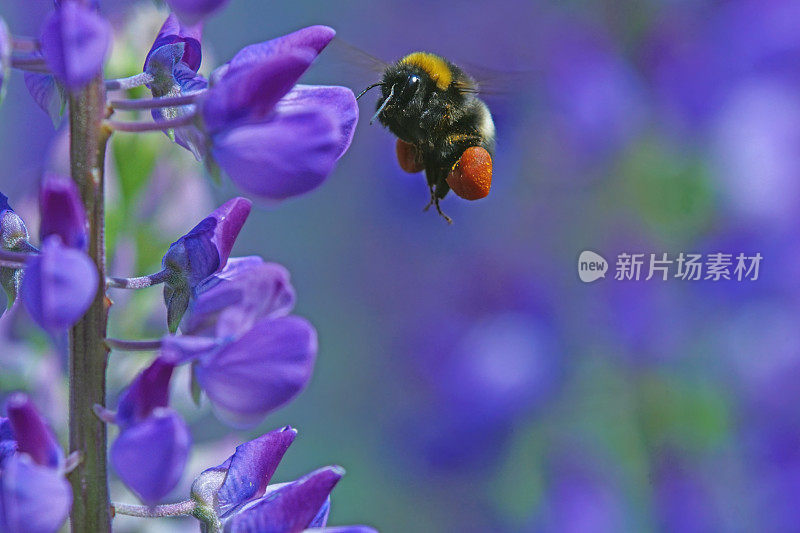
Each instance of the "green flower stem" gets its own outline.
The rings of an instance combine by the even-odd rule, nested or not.
[[[69,95],[70,153],[71,174],[80,191],[89,223],[89,244],[88,253],[99,273],[97,292],[94,301],[82,319],[71,328],[69,338],[69,450],[81,452],[82,460],[68,476],[73,490],[73,504],[71,512],[71,528],[74,533],[107,533],[111,531],[107,465],[107,436],[106,425],[94,415],[94,404],[105,405],[106,395],[106,374],[108,351],[105,340],[109,304],[105,292],[104,193],[104,158],[110,131],[102,126],[106,108],[104,84],[101,77],[97,77],[85,87]]]

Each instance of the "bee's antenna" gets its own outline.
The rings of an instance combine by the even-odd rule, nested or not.
[[[368,87],[361,92],[356,98],[356,100],[360,99],[362,96],[370,90],[374,88],[379,86],[383,86],[384,84],[383,82],[380,82],[373,84]]]
[[[393,84],[389,94],[383,103],[378,109],[370,121],[370,126],[384,109],[392,98],[394,94],[395,87]]]

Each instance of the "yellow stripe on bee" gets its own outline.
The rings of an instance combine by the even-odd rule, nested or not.
[[[407,56],[401,60],[401,64],[407,64],[419,67],[433,79],[439,89],[446,90],[452,82],[453,76],[452,72],[446,61],[442,58],[434,54],[423,52],[415,52]]]

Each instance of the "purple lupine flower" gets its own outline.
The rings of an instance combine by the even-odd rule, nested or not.
[[[217,11],[226,5],[229,0],[167,0],[167,3],[172,10],[179,15],[182,21],[191,24],[196,24],[206,17]]]
[[[78,189],[74,181],[68,178],[52,174],[46,174],[42,184],[39,196],[39,201],[41,217],[40,232],[40,241],[44,242],[50,235],[58,235],[66,246],[86,251],[88,246],[87,231],[87,220]]]
[[[542,507],[542,511],[537,518],[537,527],[532,529],[536,531],[567,531],[571,532],[588,531],[609,532],[614,531],[637,530],[631,523],[633,519],[626,511],[622,494],[614,480],[599,469],[597,465],[591,464],[591,455],[584,452],[580,457],[570,457],[571,451],[551,459],[550,483]]]
[[[11,36],[8,28],[2,17],[0,17],[0,103],[2,103],[5,93],[6,86],[5,81],[8,76],[10,68],[12,48]]]
[[[72,494],[70,486],[64,476],[65,457],[52,432],[27,396],[18,392],[8,398],[6,405],[8,420],[0,419],[0,518],[0,530],[6,533],[52,533],[58,530],[67,518],[72,502]]]
[[[20,252],[33,252],[37,249],[30,244],[28,231],[24,222],[9,205],[7,197],[0,192],[0,247],[5,250]],[[0,282],[7,296],[3,313],[15,303],[24,270],[5,267],[0,267]]]
[[[89,257],[82,251],[64,246],[58,235],[51,235],[44,242],[40,253],[28,259],[21,285],[21,297],[26,308],[33,319],[44,329],[52,333],[70,327],[78,321],[90,306],[98,289],[99,282],[97,269]]]
[[[320,185],[330,173],[351,142],[359,111],[352,90],[340,87],[319,87],[303,86],[292,89],[297,81],[336,33],[326,26],[312,26],[276,39],[244,48],[229,62],[212,72],[212,85],[201,101],[203,123],[214,162],[243,189],[265,200],[280,200],[306,193]]]
[[[290,315],[295,299],[288,272],[279,265],[267,263],[258,257],[232,258],[223,270],[196,288],[196,296],[184,327],[184,335],[164,338],[161,356],[177,364],[192,362],[195,382],[207,394],[219,418],[235,426],[251,426],[298,395],[308,383],[312,373],[317,351],[316,330],[304,319]]]
[[[433,330],[427,328],[413,348],[421,367],[414,370],[430,385],[432,402],[426,420],[421,424],[416,413],[409,422],[415,427],[406,446],[421,460],[426,471],[468,469],[491,466],[496,458],[495,451],[507,444],[515,424],[522,417],[547,405],[562,382],[562,349],[558,338],[546,316],[530,309],[525,312],[502,311],[477,319],[465,319],[454,316],[445,321],[439,320]]]
[[[109,50],[112,32],[109,23],[94,10],[80,2],[72,0],[63,0],[45,20],[42,26],[40,39],[42,54],[55,77],[70,89],[79,88],[101,73],[106,55]]]
[[[163,46],[176,43],[183,43],[184,47],[183,52],[179,59],[188,68],[196,73],[200,66],[202,58],[201,44],[202,32],[202,25],[183,26],[174,14],[170,14],[163,24],[151,48],[146,57],[143,71],[147,71],[149,60],[154,53]]]
[[[585,173],[585,168],[590,168],[618,153],[636,134],[644,123],[644,104],[643,92],[633,70],[614,49],[609,37],[599,28],[585,27],[573,20],[556,20],[545,30],[548,35],[545,39],[548,47],[545,86],[549,102],[548,109],[553,128],[567,147],[552,152],[561,156],[558,164],[563,167],[578,165],[578,173]]]
[[[267,317],[256,321],[251,328],[235,337],[205,337],[186,335],[165,338],[163,342],[162,357],[177,364],[191,362],[196,382],[209,398],[218,417],[234,427],[250,427],[258,423],[268,414],[284,405],[300,394],[311,378],[317,351],[317,336],[312,324],[300,317],[291,315],[275,318]]]
[[[205,78],[197,74],[202,58],[201,46],[202,24],[186,27],[180,23],[175,15],[170,14],[162,26],[146,58],[143,71],[154,77],[148,85],[154,97],[164,97],[184,95],[203,90],[208,86]],[[171,139],[192,152],[197,159],[201,160],[205,154],[205,138],[201,131],[194,125],[164,131]],[[171,120],[194,113],[197,106],[191,104],[173,107],[153,109],[151,113],[155,121]]]
[[[250,213],[252,203],[244,198],[238,197],[230,200],[218,208],[186,234],[172,244],[162,260],[162,264],[168,275],[164,291],[164,296],[168,312],[168,323],[171,332],[176,331],[196,287],[210,276],[222,270],[226,264],[235,240]]]
[[[730,91],[712,126],[711,158],[724,208],[736,219],[773,233],[784,232],[796,224],[799,204],[797,200],[800,188],[794,177],[800,169],[800,158],[788,139],[800,139],[800,101],[794,84],[781,83],[771,79],[763,80],[752,80]]]
[[[183,329],[184,334],[202,336],[214,336],[218,333],[228,336],[234,336],[250,329],[257,320],[263,318],[274,318],[287,315],[295,305],[295,293],[290,281],[289,272],[281,265],[265,262],[260,256],[230,258],[224,269],[201,284],[197,289],[198,296],[190,308]]]
[[[716,505],[711,491],[703,478],[703,470],[696,465],[684,464],[680,455],[660,452],[654,475],[656,513],[661,531],[672,531],[695,532],[716,530],[725,523],[725,517],[721,509],[731,507]]]
[[[296,430],[288,426],[268,433],[237,447],[235,453],[221,465],[202,472],[195,480],[192,486],[192,497],[202,508],[210,523],[228,533],[253,533],[267,531],[278,533],[287,533],[325,527],[330,507],[330,492],[345,472],[340,467],[332,466],[319,469],[294,482],[273,485],[269,483],[280,461],[297,434]],[[353,526],[342,530],[370,532],[374,530],[365,526]],[[338,530],[325,528],[326,532]]]
[[[157,359],[139,374],[122,394],[118,403],[118,410],[112,421],[120,426],[120,434],[111,446],[110,456],[111,462],[120,478],[145,503],[153,505],[168,494],[178,483],[185,467],[191,444],[191,435],[185,422],[178,413],[169,407],[169,385],[174,365],[162,359]]]
[[[66,107],[67,101],[63,86],[55,80],[54,76],[49,74],[45,74],[30,72],[24,72],[24,82],[29,93],[36,103],[50,118],[55,128],[58,127]]]
[[[15,453],[17,449],[17,444],[9,418],[0,417],[0,466],[7,456],[8,457]]]

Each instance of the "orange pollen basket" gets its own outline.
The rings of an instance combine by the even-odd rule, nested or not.
[[[476,200],[486,197],[490,192],[492,177],[492,157],[484,147],[470,147],[464,152],[459,160],[453,167],[445,180],[456,195],[467,200]]]
[[[414,145],[398,139],[396,146],[396,150],[397,158],[402,169],[409,173],[417,173],[424,170],[424,165],[421,160],[420,153]]]

